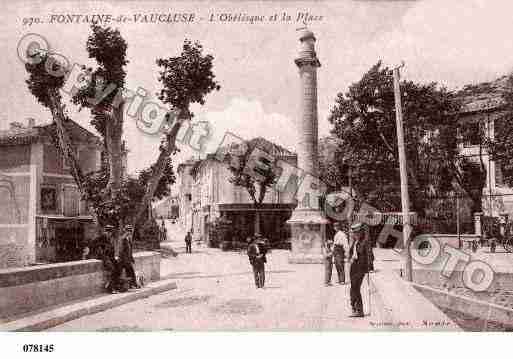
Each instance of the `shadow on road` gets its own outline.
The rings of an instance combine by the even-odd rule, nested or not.
[[[203,275],[193,275],[195,274],[199,274],[202,272],[194,272],[172,273],[167,275],[160,278],[161,280],[172,279],[185,279],[208,278],[217,278],[230,277],[244,275],[253,275],[253,271],[245,271],[243,272],[239,272],[223,274]],[[273,271],[266,271],[266,273],[293,273],[296,271],[288,270],[277,270]]]

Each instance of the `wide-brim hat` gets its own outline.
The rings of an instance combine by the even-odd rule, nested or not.
[[[351,225],[351,230],[352,232],[356,232],[359,231],[363,229],[363,224],[361,223],[355,223]]]

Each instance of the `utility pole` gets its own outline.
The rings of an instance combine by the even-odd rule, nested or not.
[[[403,222],[403,238],[404,248],[406,251],[404,258],[405,263],[404,264],[406,280],[412,282],[412,260],[410,248],[410,240],[411,230],[409,204],[408,184],[405,147],[403,123],[400,87],[400,74],[399,70],[404,66],[404,61],[401,65],[393,69],[394,94],[395,100],[396,126],[398,146],[400,174],[401,190],[401,199]]]

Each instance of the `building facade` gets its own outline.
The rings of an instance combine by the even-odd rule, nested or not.
[[[497,217],[503,214],[508,214],[509,218],[513,218],[513,189],[505,184],[502,174],[502,163],[491,159],[483,142],[488,138],[493,140],[501,128],[502,123],[512,120],[505,109],[505,103],[502,95],[507,85],[508,77],[504,76],[492,82],[471,86],[462,92],[463,105],[458,120],[463,124],[464,130],[460,137],[460,148],[461,154],[476,162],[482,161],[486,170],[486,182],[482,194],[482,206],[484,215]]]
[[[260,232],[266,237],[275,242],[288,238],[288,228],[286,222],[290,217],[296,205],[295,192],[295,186],[292,181],[287,185],[284,191],[279,191],[273,188],[268,188],[261,206],[257,210],[253,201],[245,188],[233,184],[230,180],[232,175],[226,163],[219,161],[214,154],[208,154],[205,159],[194,161],[190,160],[178,166],[180,214],[180,222],[186,230],[192,230],[194,239],[209,242],[210,228],[217,219],[223,216],[233,223],[233,240],[244,241],[247,236],[254,234],[255,214],[258,210],[260,221]],[[275,159],[281,159],[296,167],[296,155],[284,148],[261,138],[252,139],[257,142],[256,147],[267,150]]]
[[[0,268],[26,265],[41,262],[51,262],[62,261],[71,253],[79,259],[82,243],[94,235],[94,228],[87,204],[83,201],[63,156],[50,139],[54,125],[34,126],[34,120],[30,120],[26,126],[13,122],[9,130],[0,131],[0,206],[3,210],[0,214]],[[102,146],[99,138],[70,120],[66,125],[76,149],[80,167],[84,173],[99,170]]]
[[[158,203],[154,205],[153,212],[155,217],[160,218],[164,218],[175,219],[179,218],[179,196],[169,196]]]

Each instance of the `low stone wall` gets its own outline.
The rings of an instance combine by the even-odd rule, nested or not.
[[[452,272],[450,277],[443,276],[439,270],[419,269],[413,269],[413,278],[414,282],[420,284],[451,291],[466,287],[463,282],[463,270],[456,270]],[[483,300],[493,293],[508,291],[513,291],[513,273],[494,272],[494,278],[489,288],[483,292],[472,292],[472,297]]]
[[[0,318],[5,318],[51,306],[103,293],[107,275],[103,267],[103,263],[98,260],[85,260],[79,261],[0,270]],[[134,254],[136,271],[144,273],[146,281],[154,281],[160,279],[160,254],[155,252],[140,252]]]
[[[459,248],[459,242],[461,241],[464,248],[466,248],[468,242],[477,241],[480,239],[480,236],[475,234],[459,234],[459,238],[457,234],[427,234],[431,237],[436,239],[442,246],[446,244],[452,246],[450,247]]]
[[[513,329],[513,310],[509,308],[492,303],[460,295],[454,294],[441,290],[418,284],[413,284],[414,288],[416,289],[437,306],[437,307],[469,315],[472,317],[484,320],[485,325],[488,323],[498,323],[509,329]]]

